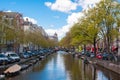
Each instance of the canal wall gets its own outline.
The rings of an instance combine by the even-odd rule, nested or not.
[[[85,55],[81,56],[76,56],[79,58],[80,58],[85,61],[86,58],[88,62],[89,63],[95,65],[97,65],[105,68],[106,69],[107,69],[114,72],[118,74],[120,74],[120,62],[114,62],[107,60],[103,60],[95,58],[86,57]]]
[[[120,74],[120,63],[116,64],[114,62],[102,60],[94,58],[88,58],[89,63],[103,67],[114,72],[118,74]]]
[[[111,62],[107,61],[99,60],[95,60],[95,63],[98,65],[110,70],[119,74],[120,74],[120,64],[115,64]]]

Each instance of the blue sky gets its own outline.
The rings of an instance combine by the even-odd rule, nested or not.
[[[25,16],[32,18],[35,18],[33,19],[37,20],[38,24],[44,27],[45,28],[49,28],[51,24],[52,26],[53,24],[57,27],[59,27],[65,25],[65,20],[67,16],[67,14],[56,12],[58,11],[54,11],[50,10],[46,5],[45,7],[45,2],[49,0],[33,0],[35,1],[31,0],[0,0],[0,10],[8,11],[8,10],[22,13],[24,17]],[[50,0],[48,1],[52,1],[54,0]],[[59,15],[59,20],[58,18]],[[61,24],[56,24],[59,23]],[[63,18],[60,18],[61,17]]]
[[[77,20],[78,18],[83,16],[82,11],[86,9],[87,9],[87,7],[99,2],[101,0],[0,0],[0,10],[3,11],[9,11],[18,12],[23,14],[23,17],[28,17],[32,22],[37,24],[43,27],[45,30],[49,35],[53,35],[55,32],[58,33],[59,40],[60,39],[61,39],[74,23],[78,21]]]

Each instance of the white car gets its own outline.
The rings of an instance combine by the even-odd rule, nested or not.
[[[5,55],[14,60],[16,61],[14,62],[19,62],[20,60],[20,58],[17,53],[10,51],[12,52],[6,52]]]

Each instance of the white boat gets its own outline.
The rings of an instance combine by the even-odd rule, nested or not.
[[[17,64],[16,64],[12,66],[11,66],[4,71],[4,74],[8,76],[16,75],[17,72],[18,74],[21,69],[21,66]]]

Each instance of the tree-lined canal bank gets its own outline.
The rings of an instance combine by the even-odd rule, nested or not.
[[[51,55],[45,59],[40,62],[39,62],[33,66],[28,69],[21,72],[20,75],[8,78],[5,80],[119,80],[120,76],[117,74],[113,72],[107,70],[103,68],[96,66],[95,66],[91,64],[90,64],[87,65],[82,63],[84,62],[80,59],[74,58],[69,54],[67,54],[63,52],[59,51],[60,52]]]

